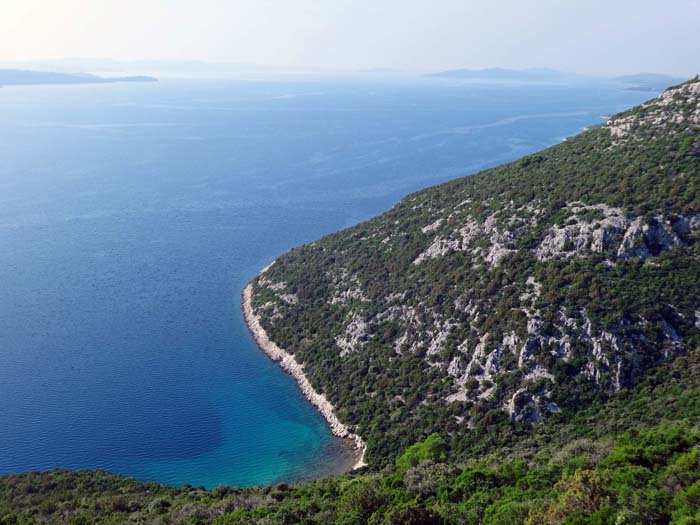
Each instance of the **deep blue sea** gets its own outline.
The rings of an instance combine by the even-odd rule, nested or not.
[[[0,88],[0,473],[53,468],[101,468],[146,480],[213,487],[220,484],[249,485],[331,474],[348,461],[343,448],[330,434],[322,419],[298,392],[293,381],[255,347],[242,321],[239,292],[257,271],[286,250],[382,212],[407,193],[539,150],[652,95],[606,87],[463,85],[421,80],[396,82],[347,80],[287,81],[166,81],[150,84]]]

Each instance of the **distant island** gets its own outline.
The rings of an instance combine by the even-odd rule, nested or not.
[[[612,79],[621,83],[627,85],[627,89],[635,91],[660,91],[670,86],[681,83],[683,79],[663,74],[647,73],[639,73],[639,74],[619,76]]]
[[[102,76],[116,76],[126,72],[137,75],[157,75],[161,77],[193,78],[222,77],[246,78],[298,74],[319,74],[324,71],[315,67],[280,66],[260,64],[225,62],[210,62],[195,60],[125,60],[78,58],[69,58],[65,59],[16,61],[0,61],[0,69],[16,69],[38,71],[50,71],[69,74],[79,71],[89,71]]]
[[[452,69],[426,75],[430,77],[452,79],[475,80],[519,81],[557,81],[569,78],[575,77],[575,74],[555,70],[547,68],[531,68],[519,70],[500,68],[488,68],[484,69]]]
[[[73,84],[91,84],[104,83],[127,82],[157,82],[156,77],[144,76],[105,77],[84,73],[62,73],[15,69],[0,69],[0,86],[21,85]]]
[[[669,87],[681,83],[684,79],[665,74],[651,73],[643,73],[606,77],[600,77],[583,75],[546,68],[510,69],[501,68],[469,69],[451,69],[426,75],[431,78],[452,80],[492,82],[536,82],[543,83],[581,81],[610,83],[619,85],[623,89],[633,91],[639,91],[660,92]]]

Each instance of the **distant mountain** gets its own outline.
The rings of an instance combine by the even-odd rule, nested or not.
[[[124,61],[109,59],[67,58],[65,59],[25,61],[19,62],[0,62],[0,68],[52,71],[71,74],[76,71],[88,71],[99,75],[110,76],[152,74],[161,77],[191,77],[195,78],[242,77],[277,75],[287,75],[291,73],[303,74],[316,73],[322,71],[314,68],[257,64],[244,64],[228,62],[210,62],[195,60],[140,60]]]
[[[611,80],[627,85],[629,90],[648,91],[660,91],[683,81],[683,79],[663,74],[647,73],[642,73],[638,74],[628,75],[613,77]]]
[[[669,87],[681,83],[684,79],[663,74],[651,73],[643,73],[610,77],[588,76],[565,72],[547,68],[530,68],[521,70],[500,68],[487,68],[485,69],[454,69],[428,74],[427,77],[444,79],[472,81],[509,82],[560,82],[576,80],[597,83],[613,83],[627,90],[656,92],[660,92]]]
[[[485,69],[453,69],[427,75],[429,77],[453,79],[476,80],[520,81],[556,81],[574,77],[574,74],[546,68],[530,68],[521,70],[498,68],[487,68]]]
[[[244,78],[257,78],[301,76],[305,78],[309,75],[394,75],[404,73],[400,69],[385,67],[354,69],[333,68],[323,69],[317,67],[227,62],[212,62],[197,60],[159,60],[155,59],[122,61],[110,59],[74,58],[23,61],[17,62],[0,61],[0,69],[15,69],[58,72],[71,74],[76,71],[87,71],[102,76],[114,76],[152,74],[159,77],[184,78],[225,78],[229,79]]]
[[[154,77],[146,76],[104,77],[82,73],[77,73],[69,74],[65,73],[49,72],[15,69],[0,69],[0,86],[5,85],[33,85],[56,84],[86,84],[103,83],[126,82],[153,82],[158,80]]]

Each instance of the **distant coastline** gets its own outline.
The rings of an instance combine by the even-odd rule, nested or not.
[[[352,469],[357,469],[366,465],[365,459],[366,445],[360,436],[350,431],[350,429],[339,420],[335,414],[335,407],[321,394],[314,389],[303,371],[303,365],[298,362],[293,355],[281,348],[269,338],[253,308],[252,303],[253,295],[251,282],[243,289],[242,298],[242,308],[245,322],[259,348],[272,360],[279,363],[282,369],[292,376],[295,380],[304,397],[313,405],[326,420],[334,436],[345,439],[351,444],[357,459]],[[259,273],[262,274],[272,265],[268,265]]]
[[[155,82],[159,81],[155,77],[142,75],[117,77],[103,77],[95,75],[83,73],[61,73],[29,70],[13,69],[0,69],[0,86],[54,85],[95,84],[115,83],[122,82]]]

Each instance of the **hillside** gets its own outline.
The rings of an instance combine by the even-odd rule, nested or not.
[[[381,216],[287,253],[254,281],[254,308],[271,340],[294,355],[315,388],[336,406],[338,417],[367,441],[369,463],[376,466],[391,463],[404,448],[433,432],[442,432],[457,455],[464,457],[515,441],[522,433],[550,417],[567,418],[596,400],[603,401],[636,384],[655,366],[684,354],[700,339],[700,84],[697,79],[668,90],[648,103],[611,118],[608,123],[541,152],[512,163],[410,195]]]

